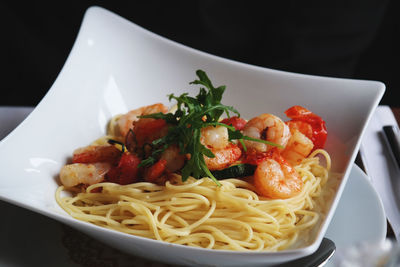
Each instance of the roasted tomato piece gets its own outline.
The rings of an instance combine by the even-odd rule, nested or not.
[[[221,123],[223,123],[227,125],[231,125],[237,130],[242,130],[247,122],[242,118],[235,116],[228,118],[222,120]]]
[[[138,170],[139,170],[138,166],[140,162],[140,158],[133,154],[125,151],[121,157],[118,165],[113,167],[106,175],[106,179],[111,182],[116,183],[123,185],[129,184],[137,181],[139,176],[138,175]]]
[[[245,152],[241,161],[244,163],[255,165],[258,165],[263,161],[268,158],[270,158],[274,156],[272,155],[279,154],[279,152],[277,148],[271,148],[271,149],[265,152],[260,152],[254,149],[250,149]]]
[[[166,169],[167,162],[165,159],[161,159],[154,164],[146,169],[144,175],[145,180],[149,182],[156,182],[158,178],[159,178],[162,176]]]

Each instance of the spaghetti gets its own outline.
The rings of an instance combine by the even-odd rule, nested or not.
[[[108,228],[122,232],[172,243],[205,248],[244,251],[278,251],[289,247],[297,241],[299,234],[311,229],[320,219],[318,199],[327,180],[330,166],[330,159],[328,153],[323,150],[316,150],[296,168],[302,178],[304,185],[302,191],[294,197],[289,199],[267,199],[258,196],[251,182],[240,179],[229,179],[221,181],[222,186],[218,187],[210,178],[203,178],[199,180],[191,178],[184,183],[177,174],[163,186],[151,183],[141,182],[128,185],[120,185],[112,183],[100,183],[89,186],[85,191],[71,197],[60,197],[64,187],[60,186],[57,191],[56,196],[57,201],[62,208],[75,218]],[[323,156],[326,161],[326,167],[322,166],[318,154]],[[93,193],[97,188],[102,188],[101,193]]]

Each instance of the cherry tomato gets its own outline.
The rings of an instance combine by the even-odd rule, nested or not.
[[[111,182],[117,183],[123,185],[129,184],[134,182],[137,181],[138,177],[138,166],[140,162],[140,159],[134,154],[128,153],[130,152],[125,152],[121,157],[121,158],[117,166],[112,167],[110,170],[106,175],[106,179]]]
[[[144,173],[145,180],[147,180],[149,182],[155,182],[164,172],[166,168],[167,161],[165,159],[161,159],[145,170],[145,175]]]
[[[127,142],[130,140],[126,140],[128,145],[128,150],[133,151],[137,149],[141,149],[146,143],[150,143],[153,141],[166,135],[168,131],[168,127],[166,121],[162,119],[142,118],[135,122],[134,123],[134,130],[133,128],[134,136],[134,142]],[[132,135],[129,132],[128,135]]]
[[[166,121],[162,119],[148,119],[140,121],[142,123],[138,123],[135,127],[135,134],[138,136],[144,136],[152,135],[156,132],[160,132],[159,131],[166,126]]]

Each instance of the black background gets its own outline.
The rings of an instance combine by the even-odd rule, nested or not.
[[[128,1],[50,1],[45,3],[12,1],[4,1],[0,4],[1,12],[0,20],[2,41],[0,56],[2,79],[0,105],[17,105],[32,106],[39,102],[54,82],[66,59],[75,40],[86,9],[93,5],[101,6],[151,31],[194,48],[228,58],[256,65],[301,73],[339,77],[378,80],[386,83],[387,89],[381,103],[396,106],[400,106],[396,91],[400,89],[398,74],[399,51],[400,47],[399,2],[394,0],[302,1],[208,1],[162,1],[150,0],[145,2]]]

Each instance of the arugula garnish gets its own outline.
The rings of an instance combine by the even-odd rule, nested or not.
[[[224,112],[229,118],[231,112],[240,117],[240,113],[233,107],[224,105],[221,102],[226,86],[214,87],[210,80],[205,72],[197,69],[196,74],[199,79],[189,83],[191,84],[205,86],[200,88],[199,94],[195,97],[190,97],[187,92],[176,97],[173,93],[169,95],[169,101],[173,100],[177,100],[177,109],[175,113],[156,113],[148,115],[140,116],[140,118],[145,118],[164,119],[170,126],[168,132],[165,136],[153,141],[151,145],[157,149],[153,150],[152,154],[141,162],[140,166],[147,166],[153,164],[161,153],[170,145],[174,144],[178,145],[182,154],[189,154],[190,158],[181,170],[182,180],[186,181],[189,176],[196,178],[209,177],[218,185],[220,185],[219,181],[215,178],[206,165],[204,158],[206,156],[211,158],[216,157],[209,148],[200,143],[201,129],[210,126],[222,126],[228,128],[229,140],[239,140],[246,150],[243,139],[260,142],[272,145],[277,145],[270,142],[249,137],[244,135],[233,127],[219,122],[220,117]]]

